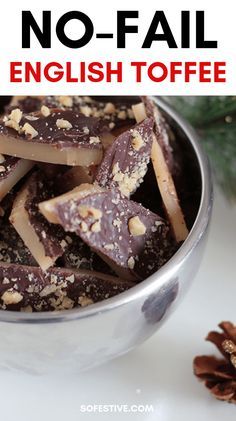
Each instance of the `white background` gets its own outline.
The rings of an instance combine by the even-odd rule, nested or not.
[[[84,1],[72,0],[61,2],[45,0],[36,1],[28,0],[12,0],[3,2],[1,7],[0,22],[0,84],[1,94],[95,94],[121,94],[196,95],[236,94],[236,78],[235,27],[236,5],[235,0],[227,0],[223,2],[208,0],[161,0],[157,1],[149,0],[119,0],[119,2],[103,0],[88,0]],[[123,83],[119,84],[95,83],[90,82],[74,84],[67,84],[63,81],[56,83],[49,82],[22,84],[9,84],[9,65],[9,61],[40,61],[44,64],[51,61],[57,61],[62,62],[71,61],[76,75],[80,61],[114,61],[124,61],[124,74]],[[55,26],[58,19],[65,13],[71,10],[80,10],[87,14],[94,24],[95,32],[112,32],[116,35],[116,10],[139,10],[139,19],[127,20],[127,24],[138,24],[139,34],[127,34],[127,48],[117,50],[116,45],[116,36],[112,39],[98,39],[94,36],[87,46],[76,50],[65,47],[59,42],[55,34]],[[198,83],[194,78],[192,83],[185,84],[181,75],[175,84],[169,82],[155,83],[145,78],[141,84],[135,83],[134,73],[129,66],[130,61],[143,61],[162,61],[166,63],[170,61],[227,61],[227,83]],[[179,44],[181,35],[180,14],[181,10],[191,10],[191,49],[169,49],[165,42],[153,42],[151,49],[140,49],[153,17],[155,10],[164,10],[177,44]],[[40,24],[42,10],[52,10],[52,48],[48,50],[42,48],[33,34],[32,39],[32,46],[30,50],[21,48],[21,10],[31,10],[36,20]],[[206,40],[218,40],[218,49],[195,49],[195,10],[204,10],[206,23]],[[82,33],[82,25],[74,20],[66,25],[66,33],[75,39]]]
[[[75,373],[65,376],[59,372],[55,375],[34,376],[28,374],[4,371],[0,367],[0,397],[1,419],[5,421],[102,421],[106,420],[123,421],[236,421],[235,405],[221,402],[211,397],[208,391],[192,374],[192,361],[195,355],[208,354],[219,355],[212,344],[205,342],[204,338],[209,330],[214,330],[220,321],[229,320],[236,322],[235,304],[236,288],[235,276],[236,208],[225,202],[221,195],[216,194],[212,225],[204,259],[199,272],[185,300],[161,329],[143,345],[128,354],[101,367],[85,373]],[[148,414],[80,413],[80,406],[89,404],[152,404],[155,412]]]

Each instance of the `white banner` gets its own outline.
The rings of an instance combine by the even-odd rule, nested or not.
[[[43,0],[36,2],[29,0],[14,1],[2,3],[0,18],[0,42],[1,46],[0,77],[1,95],[53,94],[110,95],[135,95],[139,94],[162,95],[234,95],[236,91],[236,68],[235,29],[236,4],[234,0],[226,0],[222,3],[209,0],[161,0],[157,1],[131,0],[108,1],[102,0],[70,0],[63,2]]]

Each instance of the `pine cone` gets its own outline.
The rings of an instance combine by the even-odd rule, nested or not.
[[[193,365],[194,369],[194,373],[199,379],[205,383],[205,385],[216,398],[220,400],[227,401],[231,403],[236,403],[236,326],[229,322],[221,322],[219,325],[223,332],[211,331],[208,335],[206,339],[214,344],[218,349],[224,358],[219,359],[214,356],[197,356],[194,360]]]

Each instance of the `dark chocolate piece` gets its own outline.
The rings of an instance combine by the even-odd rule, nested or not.
[[[76,192],[73,197],[66,200],[63,196],[41,204],[39,206],[42,213],[53,222],[60,223],[66,231],[76,233],[97,253],[105,260],[122,279],[137,280],[144,279],[153,273],[166,262],[169,253],[171,241],[169,235],[169,229],[164,220],[157,215],[142,207],[141,205],[120,196],[118,191],[103,190],[104,191],[87,194],[83,196],[80,191],[76,198]]]
[[[54,311],[71,309],[75,307],[83,307],[91,304],[114,296],[130,288],[134,284],[98,272],[82,271],[75,271],[63,268],[51,268],[44,272],[38,267],[33,267],[16,265],[0,264],[0,308],[6,310],[30,312],[35,311]]]
[[[148,162],[149,164],[153,139],[152,135],[153,123],[152,119],[147,118],[141,123],[136,125],[131,129],[119,135],[106,152],[97,172],[95,179],[98,184],[102,187],[119,189],[122,195],[128,197],[133,194],[142,182],[148,168]]]

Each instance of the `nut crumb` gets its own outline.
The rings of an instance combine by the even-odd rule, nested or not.
[[[12,290],[6,290],[1,297],[5,305],[18,304],[21,300],[22,302],[23,297],[19,292]]]
[[[31,140],[32,139],[35,138],[38,134],[38,133],[29,123],[25,123],[22,129],[22,130],[26,135],[30,135]]]
[[[59,102],[62,106],[70,108],[72,107],[73,103],[72,97],[68,96],[60,96],[59,98]]]
[[[19,124],[21,120],[23,114],[21,110],[18,108],[13,110],[12,109],[10,116],[9,115],[10,119],[10,120],[14,121]]]
[[[139,151],[142,147],[144,144],[144,142],[140,134],[137,130],[134,130],[132,134],[132,136],[133,138],[131,143],[133,148],[137,151]]]
[[[47,106],[43,105],[41,108],[41,112],[44,117],[48,117],[50,114],[50,110]]]
[[[91,136],[89,140],[89,143],[92,144],[96,144],[100,143],[100,138],[97,136]]]
[[[110,102],[108,102],[104,108],[104,113],[107,114],[114,114],[116,110],[114,104]]]
[[[131,235],[136,236],[144,235],[146,232],[146,228],[145,226],[140,219],[139,216],[136,216],[129,219],[128,224],[129,230]]]
[[[130,256],[132,257],[129,257],[128,262],[127,261],[129,269],[133,270],[131,269],[133,269],[135,265],[135,261],[134,257]]]
[[[60,129],[70,129],[72,128],[72,124],[69,121],[62,118],[63,119],[57,119],[56,124],[56,126]]]
[[[92,223],[91,230],[93,232],[100,232],[101,230],[101,225],[100,221],[95,222],[93,225]]]
[[[91,298],[84,296],[80,296],[78,300],[78,304],[79,303],[81,307],[84,307],[94,303],[94,302]]]

